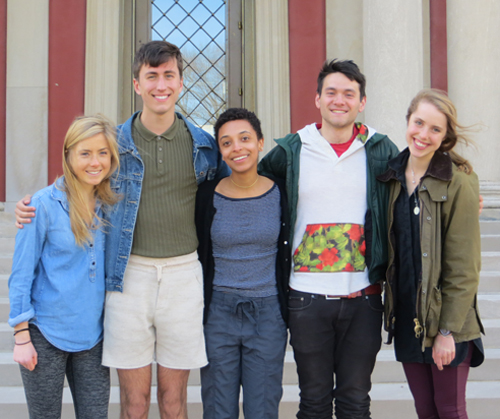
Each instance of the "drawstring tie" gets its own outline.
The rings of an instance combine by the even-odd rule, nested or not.
[[[157,271],[157,280],[159,284],[161,281],[162,275],[162,271],[163,267],[168,266],[166,265],[153,265],[156,267]]]
[[[257,335],[260,336],[258,328],[259,312],[259,308],[255,301],[246,299],[237,299],[234,304],[234,314],[236,314],[237,316],[239,309],[255,327]]]

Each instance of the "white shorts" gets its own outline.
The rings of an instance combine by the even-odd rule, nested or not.
[[[191,369],[203,367],[207,364],[203,327],[203,287],[202,268],[196,253],[169,258],[150,258],[134,255],[130,256],[124,277],[123,293],[117,292],[107,292],[106,296],[104,328],[103,365],[121,369],[128,369],[144,367],[152,363],[154,359],[164,367],[174,369]]]

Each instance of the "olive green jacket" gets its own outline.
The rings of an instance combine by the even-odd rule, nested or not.
[[[422,179],[418,187],[420,203],[420,235],[422,262],[422,270],[417,293],[417,311],[418,320],[423,329],[423,347],[431,347],[439,329],[450,330],[456,342],[469,341],[479,337],[484,332],[477,305],[477,294],[481,262],[481,250],[479,220],[479,187],[477,175],[473,173],[469,175],[457,169],[448,154],[437,151],[433,157],[426,174]],[[379,177],[379,180],[390,184],[390,194],[388,218],[389,234],[389,264],[385,292],[385,327],[389,334],[389,344],[392,338],[394,322],[394,298],[393,291],[397,275],[395,263],[395,239],[393,230],[394,206],[401,189],[401,183],[397,180],[395,168],[399,167],[407,160],[409,152],[407,148],[397,157],[389,162],[389,170]]]

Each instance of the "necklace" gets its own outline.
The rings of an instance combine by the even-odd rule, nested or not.
[[[420,211],[419,205],[417,197],[418,189],[418,187],[416,187],[413,194],[414,194],[414,203],[415,205],[413,211],[415,215],[419,215]],[[409,163],[412,176],[412,184],[416,184],[415,173],[413,169],[411,158],[411,154],[409,158]]]
[[[231,182],[236,186],[243,189],[247,189],[252,187],[256,184],[259,179],[259,175],[258,175],[256,180],[251,185],[247,186],[243,186],[239,185],[235,182],[233,180],[231,174],[229,177]]]
[[[417,193],[418,193],[417,189],[415,189],[414,194],[414,202],[415,206],[413,210],[413,211],[415,215],[419,215],[420,211],[419,205],[417,197]]]
[[[409,158],[410,168],[412,175],[412,183],[414,184],[416,183],[415,174],[414,170],[413,169],[411,158],[411,155]]]

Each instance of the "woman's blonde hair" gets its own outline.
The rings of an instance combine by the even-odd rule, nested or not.
[[[95,208],[89,208],[83,193],[81,184],[76,176],[71,164],[73,148],[80,142],[102,133],[106,138],[111,156],[111,166],[108,173],[99,185],[94,186],[95,197],[104,205],[114,205],[120,197],[112,191],[110,184],[110,178],[115,171],[119,169],[119,158],[118,145],[116,139],[116,131],[113,123],[101,114],[91,116],[82,116],[75,119],[69,128],[64,140],[63,157],[64,189],[67,195],[71,228],[77,244],[81,246],[92,241],[91,230],[101,227],[106,222],[96,215]],[[89,220],[97,220],[97,222],[91,221],[89,225]]]
[[[426,102],[435,106],[446,117],[447,123],[447,132],[438,151],[448,152],[453,162],[457,165],[458,169],[468,174],[472,173],[473,167],[468,161],[453,150],[458,141],[468,146],[472,142],[465,133],[469,128],[459,124],[457,120],[457,112],[455,106],[449,98],[446,92],[438,89],[423,89],[412,100],[408,109],[406,117],[407,122],[409,122],[411,115],[417,110],[418,106],[421,102]]]

